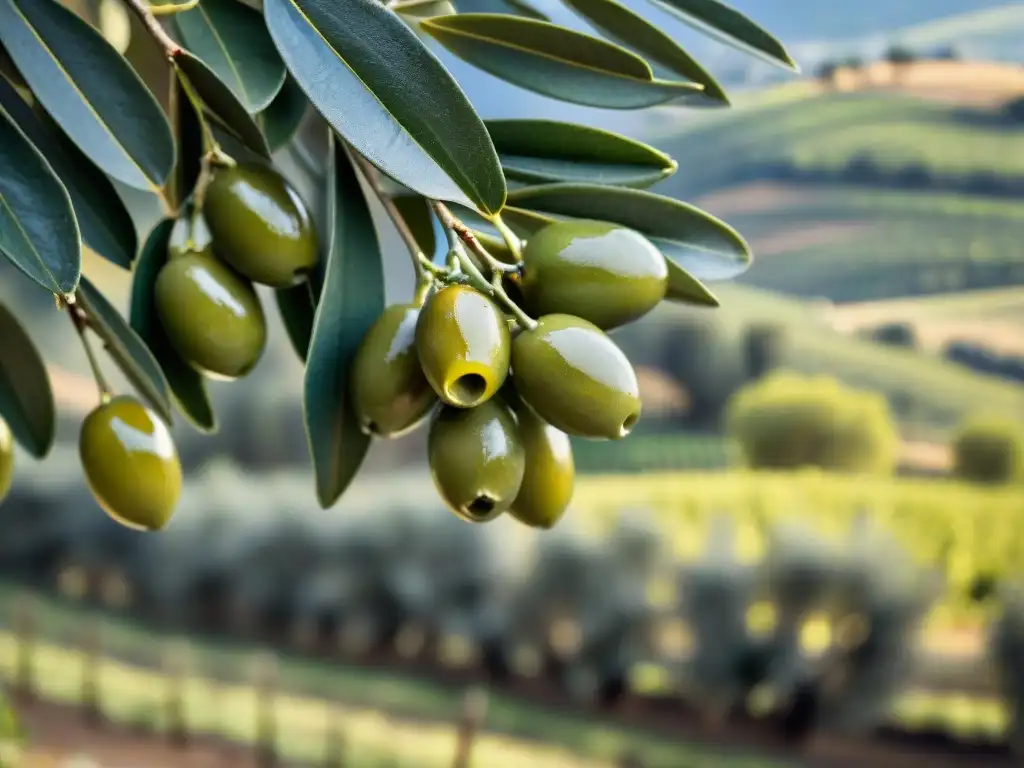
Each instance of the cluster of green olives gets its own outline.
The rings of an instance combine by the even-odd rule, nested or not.
[[[355,413],[363,431],[380,438],[404,434],[429,418],[428,461],[439,494],[455,513],[472,522],[486,522],[506,512],[527,525],[549,529],[562,518],[573,494],[575,469],[569,436],[597,439],[621,439],[630,433],[641,413],[638,381],[629,360],[605,332],[642,317],[666,296],[668,273],[663,255],[643,236],[630,229],[604,222],[577,221],[552,223],[532,235],[523,247],[520,269],[510,275],[510,293],[536,320],[525,327],[482,291],[458,282],[437,287],[420,303],[389,306],[364,337],[353,364],[351,386]]]
[[[248,374],[262,357],[267,341],[266,319],[253,283],[279,288],[293,286],[319,262],[319,245],[306,207],[281,175],[265,165],[216,166],[207,185],[201,211],[179,218],[172,228],[166,260],[154,283],[154,307],[168,342],[181,359],[205,377],[232,381]],[[182,471],[178,453],[168,426],[155,412],[132,396],[108,397],[83,420],[78,448],[88,485],[103,510],[122,525],[139,530],[162,530],[173,513],[181,493]],[[3,435],[0,431],[0,490],[4,476]]]

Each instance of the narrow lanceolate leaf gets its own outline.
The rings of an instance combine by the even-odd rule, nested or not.
[[[271,151],[276,151],[290,141],[298,130],[310,104],[304,93],[295,81],[289,76],[275,98],[267,108],[256,116],[256,120],[266,139]]]
[[[668,282],[666,299],[675,302],[705,306],[718,306],[719,302],[710,290],[688,272],[674,260],[666,258],[668,270]],[[576,217],[550,215],[507,205],[502,214],[504,221],[516,234],[525,239],[541,228],[557,221],[571,220]],[[503,255],[502,249],[504,246],[491,235],[485,234],[485,246],[498,258],[505,261],[511,261],[510,255]],[[492,244],[496,244],[497,250],[491,250]],[[660,244],[664,253],[664,242]]]
[[[570,7],[608,37],[644,55],[652,62],[660,65],[675,75],[684,77],[705,86],[703,93],[709,106],[726,106],[729,102],[724,91],[711,74],[670,37],[649,21],[615,0],[562,0]]]
[[[353,167],[346,153],[338,151],[335,164],[334,223],[322,297],[317,309],[304,378],[304,414],[314,467],[318,500],[324,509],[333,505],[355,477],[369,447],[370,437],[361,431],[353,413],[349,392],[349,378],[351,362],[362,338],[385,307],[384,280],[381,255],[370,212]]]
[[[173,17],[182,40],[191,52],[204,61],[223,83],[229,87],[248,112],[253,114],[267,108],[284,84],[285,68],[270,38],[260,13],[234,0],[203,0],[193,9]]]
[[[676,263],[698,280],[727,280],[746,271],[752,258],[749,246],[731,226],[702,210],[671,198],[640,190],[587,184],[549,184],[517,190],[509,194],[509,204],[516,207],[576,218],[587,218],[618,223],[643,233],[662,251],[668,260]]]
[[[48,162],[17,126],[6,111],[0,106],[0,252],[25,274],[45,289],[59,295],[72,293],[78,284],[81,272],[81,240],[70,197]]]
[[[168,244],[174,220],[164,219],[155,226],[146,239],[134,269],[129,317],[129,325],[152,353],[169,386],[174,402],[185,417],[201,432],[210,433],[217,430],[215,414],[202,376],[181,359],[173,349],[162,328],[156,310],[154,291],[156,280],[168,257]]]
[[[486,125],[498,152],[507,178],[532,183],[567,181],[636,187],[646,187],[670,176],[677,168],[676,162],[669,156],[647,145],[622,135],[582,125],[539,119],[487,120]]]
[[[275,300],[290,342],[294,350],[301,360],[306,361],[315,318],[316,302],[313,285],[305,280],[297,285],[275,291]]]
[[[0,0],[0,39],[39,102],[74,143],[102,170],[128,186],[146,189],[162,185],[170,173],[174,160],[174,146],[169,125],[157,101],[129,64],[101,34],[72,11],[53,0]]]
[[[388,176],[426,197],[471,205],[489,214],[499,211],[505,201],[506,187],[498,158],[485,127],[457,82],[411,29],[379,0],[347,0],[343,3],[314,0],[265,0],[264,13],[269,31],[288,68],[311,102],[346,142]]]
[[[719,0],[651,0],[656,6],[660,7],[690,26],[718,40],[771,63],[798,72],[799,67],[782,44],[762,27],[740,12]]]
[[[270,159],[270,151],[265,138],[254,119],[235,95],[204,62],[185,50],[181,50],[174,56],[174,63],[195,91],[202,103],[203,112],[215,121],[248,149],[263,157]]]
[[[45,364],[30,336],[9,308],[0,302],[0,411],[0,415],[8,424],[15,439],[30,455],[40,459],[48,454],[54,442],[56,427],[56,412],[53,392]]]
[[[526,89],[567,102],[588,106],[619,109],[638,109],[674,100],[701,97],[702,85],[690,82],[676,82],[654,79],[651,68],[643,59],[618,45],[547,22],[504,14],[460,14],[424,20],[420,26],[453,54],[484,71]]]
[[[536,7],[528,0],[458,0],[458,11],[464,13],[495,13],[512,14],[549,22],[549,16]],[[447,14],[456,13],[454,9]]]
[[[93,250],[113,263],[126,269],[130,268],[137,246],[137,234],[130,215],[109,179],[93,165],[89,159],[53,125],[51,119],[43,113],[34,111],[5,79],[0,78],[0,107],[44,156],[68,192],[83,242]]]
[[[83,275],[76,296],[89,318],[89,327],[101,338],[108,353],[143,399],[168,423],[173,419],[167,383],[159,364],[144,342],[117,310],[87,278]]]
[[[434,225],[434,217],[429,204],[425,198],[418,196],[402,196],[393,198],[393,202],[399,213],[424,255],[432,259],[437,249],[437,242]]]

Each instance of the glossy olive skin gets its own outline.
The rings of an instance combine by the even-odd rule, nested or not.
[[[471,409],[443,406],[432,421],[428,437],[428,461],[438,492],[447,505],[460,517],[471,522],[488,522],[507,510],[519,492],[525,471],[525,457],[514,414],[501,398],[494,398]]]
[[[427,380],[420,365],[415,342],[416,327],[421,307],[412,305],[394,305],[387,308],[374,323],[362,341],[353,362],[351,385],[354,410],[363,431],[376,437],[396,437],[413,429],[425,418],[438,401],[437,395]]]
[[[455,407],[470,408],[489,400],[502,385],[508,374],[511,345],[508,324],[503,314],[487,296],[467,286],[451,284],[429,297],[423,307],[416,329],[416,344],[419,360],[426,378],[442,401]]]
[[[162,529],[171,517],[180,496],[182,485],[182,471],[177,450],[168,427],[155,413],[133,397],[117,396],[97,407],[83,420],[79,440],[79,454],[88,485],[99,504],[110,517],[129,528],[150,531]]]
[[[512,343],[512,364],[514,385],[521,398],[545,421],[568,434],[597,439],[620,439],[628,435],[639,418],[641,410],[637,378],[629,360],[614,342],[596,326],[578,317],[560,314],[539,317],[536,329],[520,332]]]
[[[509,511],[514,518],[529,526],[542,529],[550,529],[563,517],[573,496],[575,480],[575,468],[571,443],[568,435],[547,423],[525,404],[515,409],[519,434],[525,456],[525,471],[520,490]]]
[[[267,338],[266,320],[260,301],[251,284],[215,258],[204,253],[187,253],[169,260],[160,271],[154,286],[155,307],[162,326],[171,345],[181,357],[200,373],[220,380],[235,380],[248,374],[258,362],[265,350]]]
[[[536,316],[556,313],[571,314],[587,320],[605,330],[615,328],[636,320],[649,312],[663,300],[667,291],[668,268],[664,257],[652,243],[634,230],[606,222],[579,220],[551,224],[534,233],[527,242],[522,254],[524,265],[520,287],[529,313]]]
[[[219,168],[214,174],[205,196],[203,211],[216,253],[237,271],[254,282],[276,288],[290,287],[298,283],[318,262],[318,240],[307,208],[291,185],[275,170],[256,164],[241,163],[232,168]]]
[[[6,422],[0,417],[0,503],[4,500],[9,492],[13,481],[14,459],[14,453],[13,436]]]

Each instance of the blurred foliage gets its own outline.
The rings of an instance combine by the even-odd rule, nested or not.
[[[895,466],[898,437],[887,402],[878,394],[849,388],[828,377],[805,377],[788,373],[780,373],[739,390],[730,404],[727,416],[728,430],[738,441],[748,464],[754,468],[781,469],[813,466],[836,471],[890,474]]]
[[[1024,481],[1024,426],[989,417],[976,417],[963,424],[953,441],[954,474],[970,482],[989,484],[1012,484]]]

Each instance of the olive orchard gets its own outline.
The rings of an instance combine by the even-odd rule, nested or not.
[[[640,318],[662,301],[716,306],[706,281],[729,279],[746,270],[752,255],[739,233],[702,210],[646,190],[678,169],[671,157],[625,136],[579,124],[533,119],[483,120],[426,41],[508,83],[567,103],[632,111],[670,103],[707,109],[728,106],[727,96],[709,73],[652,22],[613,0],[566,0],[567,5],[605,38],[574,31],[517,2],[511,13],[459,13],[445,0],[187,0],[174,4],[126,0],[171,70],[170,110],[165,111],[126,59],[92,25],[55,0],[0,0],[0,249],[25,278],[52,293],[82,340],[99,389],[100,405],[83,421],[78,450],[89,487],[108,514],[134,529],[159,530],[174,513],[183,474],[169,428],[175,410],[202,432],[218,428],[204,380],[247,376],[267,347],[266,315],[253,285],[271,287],[295,351],[305,361],[304,414],[319,503],[331,508],[355,476],[371,443],[429,423],[428,456],[439,494],[456,515],[481,523],[507,511],[526,524],[549,529],[562,516],[572,496],[574,470],[568,434],[595,439],[624,439],[642,414],[637,381],[629,361],[605,332]],[[0,305],[0,496],[11,484],[13,442],[42,460],[55,442],[55,405],[46,369],[24,324]],[[651,0],[653,8],[768,62],[797,70],[783,46],[754,22],[717,0]],[[385,307],[381,248],[369,211],[375,197],[407,247],[417,288],[404,304]],[[125,319],[82,272],[83,245],[132,274],[131,309]],[[142,241],[111,180],[158,197],[165,214]],[[301,195],[274,162],[278,152],[299,160],[317,181],[316,193]],[[96,339],[133,386],[133,393],[112,392],[103,375]]]

